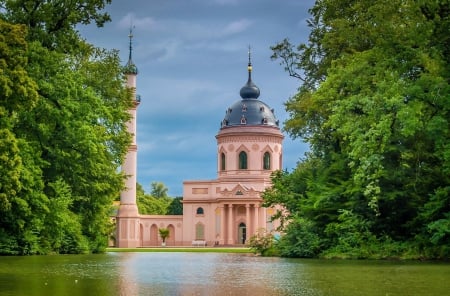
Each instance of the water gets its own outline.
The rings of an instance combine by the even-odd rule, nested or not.
[[[312,260],[256,257],[248,254],[193,253],[108,253],[101,255],[39,256],[21,257],[0,257],[0,295],[100,295],[239,295],[366,295],[390,295],[450,295],[450,263],[441,263],[370,261]]]

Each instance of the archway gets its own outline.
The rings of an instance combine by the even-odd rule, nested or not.
[[[153,224],[150,228],[150,245],[155,246],[159,245],[158,244],[158,229],[157,225]]]
[[[239,224],[238,233],[238,243],[241,244],[245,244],[246,240],[246,225],[245,223],[241,223]]]
[[[169,229],[169,236],[166,240],[167,245],[174,246],[175,244],[175,227],[171,224],[169,224],[167,228]]]

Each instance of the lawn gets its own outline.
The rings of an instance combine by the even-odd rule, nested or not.
[[[153,247],[149,248],[107,248],[106,251],[109,252],[188,252],[219,253],[254,253],[248,248],[236,248],[214,247]]]

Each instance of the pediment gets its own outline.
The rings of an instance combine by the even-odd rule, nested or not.
[[[253,187],[248,187],[239,183],[234,187],[231,190],[225,189],[220,192],[222,196],[233,197],[239,197],[243,196],[248,197],[250,196],[251,197],[255,196],[257,193]]]

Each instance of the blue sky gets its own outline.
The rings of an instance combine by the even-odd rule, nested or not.
[[[184,180],[208,180],[217,178],[217,144],[215,139],[226,109],[240,98],[239,91],[247,80],[248,45],[252,47],[253,81],[261,90],[260,99],[273,108],[281,124],[288,118],[283,103],[297,92],[300,81],[288,76],[279,62],[270,60],[271,52],[270,47],[288,37],[293,44],[306,42],[309,31],[306,24],[309,8],[313,6],[314,0],[132,0],[124,1],[114,0],[106,9],[110,14],[113,20],[102,28],[91,26],[79,27],[81,35],[89,42],[99,47],[118,50],[125,65],[128,58],[128,37],[130,26],[134,25],[133,60],[139,70],[137,81],[137,91],[142,100],[138,109],[137,124],[138,165],[137,180],[148,193],[152,181],[163,182],[169,190],[169,196],[182,196],[182,184]],[[293,140],[285,133],[283,161],[285,169],[292,170],[308,148],[300,139]]]

